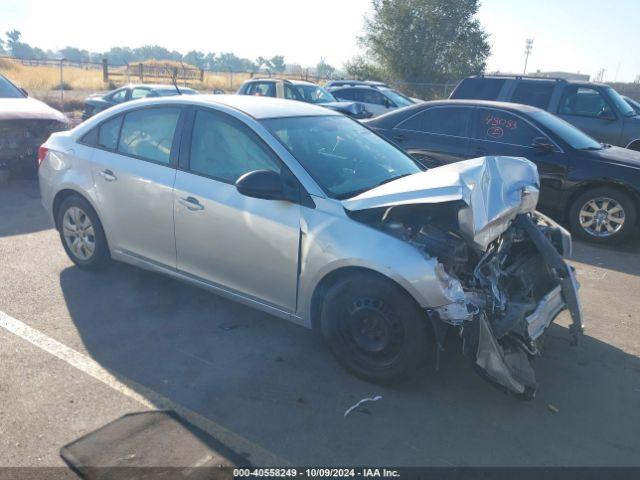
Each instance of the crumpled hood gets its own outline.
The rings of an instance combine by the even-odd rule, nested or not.
[[[30,120],[34,119],[43,120],[54,120],[65,123],[69,123],[67,117],[59,111],[52,108],[40,101],[30,97],[22,98],[0,98],[0,120],[8,120],[19,119]]]
[[[539,178],[535,164],[524,158],[490,156],[463,161],[407,176],[372,189],[350,199],[342,201],[344,208],[350,211],[354,211],[401,205],[438,203],[463,200],[468,207],[460,209],[458,221],[461,233],[483,250],[496,238],[505,231],[518,213],[533,211],[537,204],[539,193]]]

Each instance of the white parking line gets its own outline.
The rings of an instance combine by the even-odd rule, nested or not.
[[[122,376],[115,376],[91,358],[67,346],[0,310],[0,327],[23,339],[105,384],[150,409],[174,410],[180,416],[196,426],[210,434],[221,442],[237,452],[247,452],[252,453],[248,460],[253,464],[261,466],[275,466],[288,465],[288,462],[278,457],[270,452],[193,411],[178,404],[158,393]]]

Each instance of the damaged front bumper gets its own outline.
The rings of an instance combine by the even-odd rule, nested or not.
[[[558,250],[569,249],[570,242],[559,242],[555,246],[549,238],[549,233],[567,236],[563,229],[544,216],[521,214],[516,217],[511,228],[518,232],[513,235],[523,246],[520,255],[527,258],[519,262],[515,260],[510,274],[510,267],[504,267],[516,254],[511,252],[486,260],[487,269],[500,273],[493,275],[489,272],[478,276],[486,279],[495,296],[494,301],[480,302],[478,294],[467,295],[466,314],[463,321],[458,317],[457,325],[461,327],[465,353],[473,359],[476,369],[480,375],[494,385],[523,399],[533,398],[537,389],[535,374],[530,362],[532,358],[540,354],[539,346],[546,330],[561,311],[568,309],[572,320],[570,331],[574,344],[583,330],[582,315],[574,269],[565,262]],[[439,320],[451,324],[457,324],[452,318],[461,309],[450,305],[435,310]],[[522,285],[510,290],[512,297],[505,294],[508,283],[521,276]],[[541,219],[546,225],[546,232],[537,224]],[[491,261],[501,266],[492,266]]]

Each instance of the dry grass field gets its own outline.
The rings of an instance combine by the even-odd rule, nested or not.
[[[58,66],[52,65],[24,65],[20,62],[12,59],[0,58],[0,74],[4,75],[17,85],[26,89],[31,95],[44,101],[60,109],[60,70]],[[138,76],[114,75],[110,77],[108,82],[104,82],[102,68],[68,66],[63,67],[64,96],[65,112],[79,109],[83,98],[92,93],[107,91],[125,84],[139,82]],[[216,88],[229,92],[235,92],[244,81],[251,76],[245,73],[205,72],[203,82],[179,79],[178,83],[198,90],[202,93],[209,93]],[[149,61],[144,63],[149,65],[180,66],[178,62],[165,62]],[[170,83],[168,78],[144,78],[145,83]],[[111,67],[110,71],[114,73],[121,73],[125,70]]]

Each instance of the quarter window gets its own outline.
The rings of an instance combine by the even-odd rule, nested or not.
[[[430,108],[412,117],[398,126],[399,129],[413,130],[428,133],[463,137],[467,136],[467,128],[470,116],[470,109],[457,107],[455,108]]]
[[[273,153],[244,125],[239,121],[225,114],[209,111],[199,110],[196,114],[191,141],[190,170],[194,172],[218,179],[225,182],[234,183],[242,175],[251,171],[264,169],[279,172],[281,171],[279,162]]]
[[[170,160],[170,153],[174,135],[180,112],[180,108],[152,108],[130,112],[126,114],[124,120],[118,146],[118,150],[122,153],[139,157],[151,161],[168,164]]]
[[[119,132],[122,121],[122,115],[118,115],[118,116],[107,121],[101,124],[98,133],[98,146],[108,149],[113,150],[117,148]]]
[[[490,141],[528,147],[530,147],[534,138],[543,136],[538,130],[522,119],[505,111],[485,109],[479,109],[476,130],[476,137],[480,140]]]
[[[592,117],[599,117],[605,115],[614,115],[604,97],[599,91],[592,88],[584,87],[567,87],[560,102],[558,113],[562,114]]]

